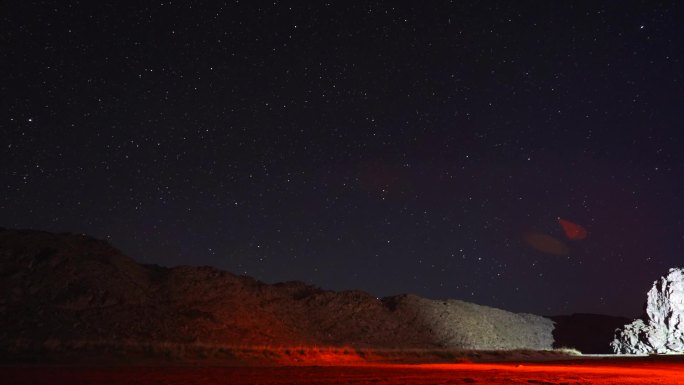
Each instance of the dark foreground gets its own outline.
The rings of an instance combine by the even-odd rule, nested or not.
[[[409,365],[312,366],[254,367],[95,367],[88,368],[68,367],[0,367],[0,375],[3,384],[38,384],[65,385],[79,384],[108,385],[119,384],[194,385],[223,384],[336,384],[407,384],[569,384],[684,384],[684,363],[675,361],[632,361],[603,360],[560,363],[498,364],[476,363]]]

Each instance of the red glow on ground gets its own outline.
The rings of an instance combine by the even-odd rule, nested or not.
[[[354,348],[348,347],[327,348],[323,347],[319,348],[311,347],[299,347],[294,349],[274,350],[278,357],[275,361],[281,365],[300,365],[298,366],[315,365],[345,366],[352,365],[362,365],[367,361],[360,357]]]
[[[634,361],[614,360],[606,361],[601,360],[593,361],[558,363],[487,364],[479,363],[413,365],[383,365],[243,367],[95,367],[89,368],[67,367],[26,367],[22,368],[0,367],[0,378],[15,385],[42,384],[60,385],[65,384],[128,384],[132,385],[153,384],[163,385],[170,384],[202,385],[217,384],[278,384],[312,384],[329,385],[370,384],[383,385],[400,383],[410,385],[445,384],[582,384],[604,385],[613,384],[684,384],[684,362]]]
[[[559,217],[558,220],[559,223],[562,227],[568,239],[579,240],[585,239],[587,236],[587,232],[585,228],[575,223],[566,220]]]

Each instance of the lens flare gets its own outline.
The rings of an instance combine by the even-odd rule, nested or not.
[[[567,220],[563,219],[559,217],[558,220],[559,223],[563,229],[568,239],[577,240],[581,240],[587,238],[587,230],[582,226]]]

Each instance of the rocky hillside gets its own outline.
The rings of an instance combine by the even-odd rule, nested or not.
[[[38,231],[1,229],[0,234],[0,355],[7,358],[57,345],[66,346],[72,341],[125,344],[133,342],[241,346],[253,345],[287,346],[315,345],[324,346],[352,346],[372,348],[547,349],[553,347],[553,320],[529,314],[518,314],[456,300],[430,300],[409,294],[379,299],[360,291],[331,292],[297,282],[265,284],[249,277],[236,275],[208,267],[181,267],[169,268],[138,264],[107,243],[84,235],[47,233]]]

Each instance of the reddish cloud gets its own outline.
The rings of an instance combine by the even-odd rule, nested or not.
[[[587,230],[582,226],[572,222],[566,220],[559,217],[558,220],[559,223],[563,229],[568,239],[577,240],[581,240],[587,238]]]
[[[569,254],[569,248],[565,243],[551,236],[545,234],[534,232],[529,232],[523,235],[525,242],[537,250],[547,254],[558,255],[565,255]]]

